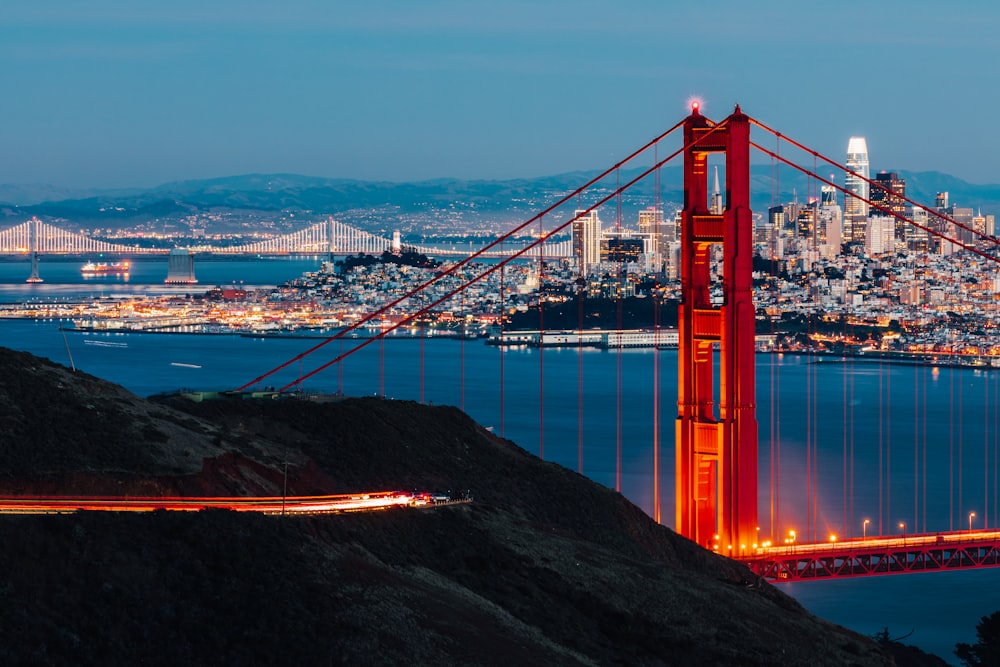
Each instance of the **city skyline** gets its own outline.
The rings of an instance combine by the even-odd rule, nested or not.
[[[865,136],[879,169],[946,172],[975,183],[1000,183],[1000,169],[988,160],[1000,147],[1000,137],[987,132],[951,131],[960,112],[963,125],[987,126],[996,95],[988,68],[999,50],[988,31],[1000,9],[976,7],[976,21],[958,7],[949,13],[930,2],[843,3],[836,8],[788,7],[776,1],[758,3],[752,13],[729,1],[705,10],[635,2],[610,17],[598,3],[514,3],[482,8],[441,0],[416,6],[396,1],[362,9],[301,0],[279,8],[268,3],[173,3],[169,9],[140,7],[118,0],[81,5],[65,1],[38,8],[27,3],[7,3],[0,12],[0,82],[8,92],[0,137],[7,159],[0,166],[0,183],[45,183],[67,187],[149,187],[172,181],[259,172],[398,181],[440,178],[503,179],[594,169],[611,163],[685,116],[690,98],[701,98],[706,115],[723,117],[738,103],[754,116],[830,156],[840,156],[848,136]],[[898,89],[914,91],[912,104],[897,94],[888,102],[880,78],[856,75],[846,96],[829,89],[828,80],[848,72],[870,72],[878,62],[890,63]],[[891,32],[858,29],[861,21],[897,27]],[[917,97],[933,85],[952,93]]]

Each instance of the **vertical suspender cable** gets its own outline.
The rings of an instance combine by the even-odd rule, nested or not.
[[[621,493],[622,487],[623,443],[622,439],[623,417],[623,403],[622,399],[623,385],[623,350],[621,334],[622,326],[622,303],[624,286],[622,265],[619,245],[616,258],[617,274],[616,299],[616,322],[618,343],[616,353],[616,481],[615,490]],[[616,196],[617,210],[615,228],[617,233],[621,231],[621,192]],[[616,169],[616,179],[620,185],[620,169]]]
[[[460,409],[465,412],[465,350],[466,328],[466,322],[465,299],[464,300],[465,291],[461,290],[460,306],[461,322],[459,334],[460,356],[459,370],[460,378]]]
[[[654,519],[657,523],[661,523],[660,480],[660,450],[659,425],[660,349],[659,345],[660,337],[660,295],[658,281],[653,295],[653,403],[652,407],[653,413],[653,470],[654,474],[653,485],[653,495]]]
[[[584,363],[583,336],[582,332],[583,298],[579,289],[577,298],[578,304],[578,319],[579,325],[577,329],[578,352],[577,357],[577,472],[583,475],[584,456]]]
[[[498,345],[499,357],[499,407],[500,431],[501,437],[505,437],[505,358],[504,323],[506,315],[505,310],[505,274],[506,266],[505,264],[500,267],[499,287],[500,291],[499,302],[499,320],[500,344]],[[500,245],[501,255],[504,255],[504,244]]]
[[[993,510],[992,514],[994,527],[1000,526],[1000,516],[998,516],[998,443],[1000,443],[1000,413],[1000,401],[994,399],[993,427]],[[1000,387],[1000,378],[998,378],[997,372],[993,372],[994,389],[993,393],[995,397],[1000,397],[998,390]]]
[[[346,361],[343,357],[343,338],[340,341],[340,349],[339,353],[342,358],[337,365],[337,377],[338,394],[342,396],[344,393],[344,365]]]
[[[886,415],[886,479],[885,483],[886,497],[886,512],[888,521],[892,521],[891,504],[891,490],[892,486],[891,477],[891,426],[892,422],[891,415],[891,383],[892,365],[890,361],[885,367],[886,387],[885,409]]]
[[[653,295],[653,448],[653,464],[654,472],[653,487],[654,519],[657,523],[661,523],[660,473],[660,433],[659,429],[660,373],[660,297],[659,280],[657,280]],[[656,242],[655,246],[659,253],[660,234],[662,222],[662,213],[660,209],[660,168],[654,172],[654,194],[653,231]],[[653,146],[654,156],[654,164],[658,164],[658,141]]]
[[[806,445],[806,529],[805,534],[809,540],[815,541],[812,519],[813,513],[813,477],[812,472],[813,468],[812,455],[813,451],[812,434],[812,411],[811,404],[814,399],[811,393],[812,385],[810,378],[815,365],[806,357],[805,389]]]
[[[927,376],[928,372],[926,365],[923,372],[922,407],[921,411],[922,415],[921,443],[922,451],[922,477],[921,481],[922,497],[921,509],[922,517],[922,522],[925,533],[928,529],[927,522],[927,390],[928,380]]]
[[[538,356],[539,362],[539,457],[544,460],[545,456],[544,443],[544,341],[545,334],[544,327],[544,278],[543,244],[538,245],[538,311],[539,333],[539,352]],[[538,238],[544,238],[543,225],[543,216],[540,216],[538,222]]]
[[[990,402],[989,381],[989,375],[984,375],[983,407],[984,413],[983,417],[984,421],[983,461],[984,465],[983,476],[983,488],[984,492],[983,505],[983,524],[984,529],[988,527],[990,518],[988,501],[989,493],[989,409]]]
[[[914,364],[914,374],[913,383],[914,387],[913,402],[913,510],[913,524],[915,529],[919,530],[921,525],[919,521],[919,504],[918,504],[919,492],[919,412],[920,364]],[[923,526],[923,532],[926,532],[926,526]]]
[[[964,422],[963,405],[963,389],[964,381],[963,374],[958,374],[958,388],[957,413],[958,433],[957,437],[958,447],[957,472],[957,498],[956,508],[958,515],[959,526],[962,525],[961,521],[964,516],[963,471],[963,465],[964,461],[963,452]]]
[[[772,468],[771,472],[772,498],[772,537],[777,543],[780,523],[780,472],[781,468],[780,447],[780,371],[777,367],[778,355],[773,349],[770,361],[771,371],[771,444]],[[770,227],[770,247],[774,312],[777,312],[777,305],[780,299],[780,287],[777,257],[778,231],[772,223]],[[780,204],[780,162],[772,157],[772,208]],[[773,316],[769,318],[773,339],[777,347],[777,335]],[[780,137],[775,135],[775,154],[780,155]]]
[[[583,475],[584,463],[584,358],[583,333],[584,309],[584,302],[587,276],[584,270],[584,264],[583,257],[580,257],[577,267],[577,330],[577,472]],[[578,202],[577,208],[583,210]]]
[[[850,513],[850,520],[852,527],[857,525],[855,513],[855,422],[854,418],[855,408],[855,399],[854,386],[855,382],[854,369],[854,356],[850,353],[845,370],[849,377],[848,383],[849,393],[849,483]],[[848,320],[845,316],[844,321],[845,350],[848,343],[852,341],[853,336],[849,339],[847,333]]]
[[[883,523],[887,518],[884,511],[884,454],[883,419],[884,373],[883,362],[880,353],[879,362],[878,403],[879,414],[878,425],[878,497],[879,523],[879,530],[880,534],[886,534],[882,532],[892,524]]]
[[[954,471],[954,431],[955,427],[954,420],[954,368],[949,368],[949,532],[954,530],[955,509],[954,498],[954,482],[955,478]]]
[[[421,319],[418,329],[419,361],[419,397],[421,405],[425,403],[425,333],[423,320]]]
[[[384,317],[379,322],[379,340],[378,344],[379,353],[378,370],[379,394],[379,398],[385,398],[386,394],[385,389],[385,321]]]

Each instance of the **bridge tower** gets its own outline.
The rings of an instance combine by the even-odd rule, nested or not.
[[[682,213],[681,250],[682,301],[679,311],[679,387],[676,432],[676,531],[702,545],[733,557],[748,554],[757,540],[757,437],[754,353],[755,311],[752,299],[752,218],[749,185],[750,123],[737,105],[733,114],[717,125],[701,115],[696,103],[684,125],[684,208]],[[708,156],[712,153],[725,155],[725,204],[721,213],[711,212],[708,196]],[[712,304],[713,285],[718,293],[719,277],[713,279],[713,249],[718,246],[722,255],[721,304]],[[718,390],[715,385],[715,347],[718,346]]]
[[[29,251],[31,259],[31,271],[29,277],[26,281],[28,283],[40,283],[44,281],[39,274],[38,230],[38,228],[41,223],[37,218],[33,217],[28,223],[29,227]]]
[[[335,229],[336,224],[333,217],[329,215],[325,230],[326,237],[328,258],[331,263],[334,263],[336,253],[339,249],[336,242]]]

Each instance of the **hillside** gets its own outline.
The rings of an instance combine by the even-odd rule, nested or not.
[[[461,233],[486,221],[526,218],[600,174],[594,170],[528,178],[497,180],[438,179],[415,182],[362,181],[287,174],[254,174],[174,182],[147,189],[76,191],[38,185],[0,185],[0,218],[14,224],[35,215],[44,220],[64,220],[85,226],[127,227],[147,221],[177,220],[190,215],[226,212],[260,221],[280,217],[281,212],[305,213],[304,219],[333,215],[340,221],[374,230],[395,229]],[[898,172],[907,182],[907,195],[914,200],[933,207],[936,192],[949,191],[952,204],[982,209],[987,215],[1000,210],[1000,184],[974,184],[941,172]],[[775,176],[769,163],[751,165],[752,210],[763,213],[774,204]],[[780,202],[805,201],[820,185],[788,166],[779,175]],[[629,190],[622,203],[626,224],[634,227],[638,209],[652,204],[654,180],[645,179]],[[682,174],[679,165],[662,168],[659,198],[668,210],[683,201]],[[618,182],[610,176],[593,191],[611,192]],[[623,182],[638,176],[644,169],[625,169],[621,175]],[[842,173],[833,180],[842,182]],[[601,213],[606,220],[614,215]],[[414,215],[421,223],[414,226]]]
[[[687,665],[894,665],[873,641],[809,615],[794,601],[732,561],[714,555],[656,524],[620,495],[495,437],[456,409],[374,399],[320,400],[221,400],[196,403],[176,395],[143,400],[116,386],[23,353],[0,350],[0,492],[77,494],[280,493],[287,461],[289,495],[388,489],[467,490],[476,498],[472,504],[312,517],[272,517],[224,512],[0,516],[0,659],[5,664],[130,664]]]

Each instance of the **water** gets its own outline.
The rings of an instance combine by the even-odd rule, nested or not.
[[[757,360],[761,482],[760,503],[762,534],[782,535],[792,527],[800,534],[860,536],[863,518],[871,519],[867,534],[898,534],[898,522],[923,531],[967,528],[967,512],[976,511],[975,527],[996,526],[996,410],[1000,372],[815,360],[808,357],[761,355]],[[621,442],[621,491],[650,514],[654,514],[653,451],[655,447],[653,361],[660,364],[659,431],[662,521],[673,524],[673,458],[677,354],[673,352],[548,349],[497,349],[476,341],[398,339],[371,344],[350,357],[339,371],[335,366],[307,381],[305,389],[416,400],[421,397],[421,366],[424,370],[423,400],[461,406],[477,421],[547,459],[577,470],[581,456],[584,475],[614,488]],[[68,365],[120,384],[142,396],[182,388],[229,389],[240,386],[319,341],[220,335],[66,333],[65,339],[56,322],[0,321],[0,345],[26,350]],[[782,587],[816,614],[870,635],[887,626],[894,637],[914,631],[906,641],[951,660],[955,642],[973,640],[978,618],[999,609],[1000,569],[787,584]],[[152,259],[150,267],[137,265],[128,283],[108,277],[92,283],[79,277],[79,263],[43,263],[43,285],[26,285],[27,263],[0,263],[0,299],[15,300],[109,293],[157,293],[166,270]],[[317,267],[319,258],[269,261],[200,261],[196,268],[201,284],[188,292],[243,279],[246,284],[275,284]],[[262,381],[279,387],[364,340],[335,341],[306,361]],[[807,521],[805,472],[808,446],[818,458],[816,522]],[[773,505],[769,477],[772,440],[780,443],[780,497]],[[498,381],[502,362],[506,383],[502,413]],[[854,448],[854,465],[845,471],[844,452]],[[620,363],[622,391],[620,408],[616,398]],[[544,404],[544,426],[539,428],[540,403]],[[55,284],[61,270],[66,282]],[[772,411],[772,394],[780,398]]]
[[[110,263],[117,260],[89,257],[85,259],[42,256],[39,266],[39,274],[44,282],[39,284],[25,284],[30,272],[30,261],[24,258],[0,260],[0,302],[20,301],[29,298],[58,298],[74,296],[107,296],[119,294],[183,294],[206,290],[215,286],[272,286],[308,271],[315,271],[326,258],[321,256],[250,259],[238,258],[205,260],[195,259],[196,285],[164,285],[167,274],[167,256],[141,256],[128,259],[131,265],[128,276],[108,274],[83,278],[80,269],[88,260]]]

